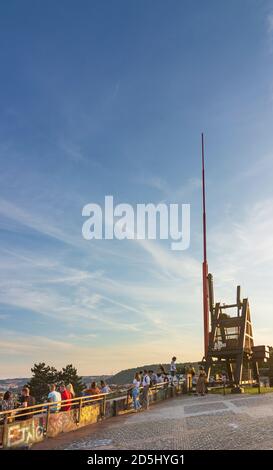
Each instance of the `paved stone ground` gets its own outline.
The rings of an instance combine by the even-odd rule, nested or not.
[[[110,419],[77,431],[61,435],[54,439],[49,439],[33,447],[33,449],[46,448],[98,450],[103,449],[155,450],[180,449],[273,449],[273,393],[256,396],[241,395],[235,396],[210,395],[203,397],[190,397],[182,396],[152,405],[149,411],[129,414]]]

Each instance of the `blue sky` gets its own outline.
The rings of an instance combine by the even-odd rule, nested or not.
[[[180,361],[201,359],[202,354],[201,247],[200,132],[205,131],[207,166],[208,251],[210,270],[214,273],[216,297],[227,302],[235,297],[235,287],[238,282],[250,299],[256,343],[272,344],[273,208],[273,132],[273,3],[265,0],[203,1],[58,1],[11,1],[0,5],[0,58],[1,62],[0,113],[0,322],[1,377],[29,375],[32,364],[42,360],[57,367],[73,362],[82,374],[108,373],[139,364],[166,361],[175,353]],[[179,202],[191,204],[191,246],[186,252],[172,252],[166,242],[154,241],[141,244],[135,241],[82,240],[82,207],[89,202],[102,203],[106,194],[113,194],[115,203]]]

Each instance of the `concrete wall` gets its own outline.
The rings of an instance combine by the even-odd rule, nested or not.
[[[22,420],[17,420],[11,423],[1,426],[0,436],[2,434],[2,445],[6,448],[23,447],[41,441],[47,437],[53,438],[63,432],[69,432],[90,424],[95,423],[99,420],[102,414],[100,404],[93,404],[95,405],[83,406],[81,410],[77,409],[56,413],[51,413],[47,422],[47,417],[46,413],[37,415],[31,418]]]
[[[14,421],[8,424],[0,425],[0,445],[5,448],[24,447],[34,443],[39,442],[46,438],[53,438],[63,432],[69,432],[96,422],[102,418],[103,412],[102,402],[98,402],[91,405],[82,406],[81,410],[76,408],[68,411],[49,414],[48,419],[46,413],[40,414],[28,419]],[[131,408],[132,399],[125,397],[111,399],[106,401],[105,414],[104,418],[109,418],[117,415]],[[156,390],[152,389],[150,392],[150,402],[160,401],[176,395],[179,391],[174,387],[166,387]]]
[[[45,416],[37,416],[32,418],[8,424],[3,426],[3,447],[7,448],[22,447],[27,446],[33,443],[38,442],[44,439]]]

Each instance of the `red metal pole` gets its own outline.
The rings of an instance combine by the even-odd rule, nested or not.
[[[206,357],[207,355],[209,339],[209,326],[208,305],[208,284],[207,280],[208,272],[207,256],[206,237],[206,210],[205,187],[205,175],[204,152],[204,137],[203,132],[201,136],[202,140],[202,187],[203,209],[203,305],[204,327],[204,356]]]

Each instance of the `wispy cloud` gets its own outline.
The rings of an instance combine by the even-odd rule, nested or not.
[[[267,25],[268,33],[271,34],[273,33],[273,12],[272,12],[267,15]]]
[[[32,214],[22,209],[17,205],[11,202],[4,199],[0,199],[0,214],[5,217],[36,231],[40,233],[66,243],[73,244],[75,243],[75,239],[74,239],[52,224],[45,222],[43,218]]]
[[[185,181],[184,185],[180,187],[176,188],[174,187],[161,177],[153,175],[149,177],[147,176],[138,178],[136,181],[138,183],[150,187],[150,188],[158,190],[161,194],[160,200],[176,202],[179,202],[184,199],[184,202],[187,202],[186,199],[190,198],[194,192],[199,191],[201,186],[201,179],[194,177],[192,177]]]
[[[60,149],[73,161],[77,163],[82,162],[87,162],[88,160],[84,155],[80,147],[72,143],[66,139],[67,140],[62,139],[60,142]]]
[[[73,363],[80,369],[80,373],[87,375],[116,372],[122,368],[126,368],[130,367],[132,363],[142,365],[148,362],[163,362],[179,348],[181,343],[181,334],[173,330],[170,350],[170,337],[168,336],[158,338],[156,335],[152,335],[148,341],[142,337],[138,340],[137,348],[135,343],[128,341],[122,346],[104,342],[103,347],[98,348],[97,345],[83,344],[78,345],[59,340],[53,340],[42,336],[20,333],[10,330],[2,330],[0,333],[0,351],[3,361],[1,365],[1,377],[9,377],[11,372],[14,369],[12,359],[17,361],[21,366],[21,376],[30,376],[29,362],[35,357],[35,362],[45,361],[49,364],[59,368],[71,362],[73,357]],[[183,360],[198,358],[198,338],[192,342],[186,336],[183,344],[186,353],[187,349],[191,351],[191,356],[184,354]]]

